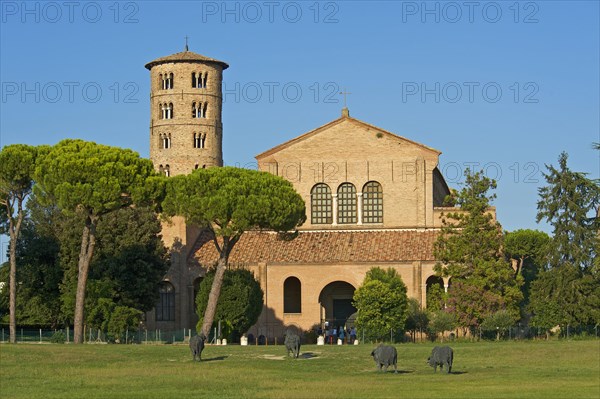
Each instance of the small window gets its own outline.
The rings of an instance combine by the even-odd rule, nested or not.
[[[174,78],[174,74],[172,73],[168,73],[170,74],[165,73],[165,74],[159,74],[161,87],[163,90],[172,89],[173,89],[174,85],[173,86]]]
[[[162,134],[160,135],[161,147],[163,149],[167,149],[171,148],[171,137],[170,133],[166,133],[168,134]]]
[[[165,103],[160,105],[161,115],[160,119],[173,119],[173,104],[171,103]]]
[[[206,88],[207,74],[208,73],[204,73],[198,72],[200,73],[193,72],[192,75],[192,88]]]
[[[193,102],[192,105],[192,118],[206,118],[207,104],[208,103],[197,102]]]
[[[164,169],[164,173],[166,177],[170,177],[170,166],[167,164]]]
[[[205,146],[206,134],[196,133],[194,133],[194,148],[198,148],[201,149],[205,148]]]

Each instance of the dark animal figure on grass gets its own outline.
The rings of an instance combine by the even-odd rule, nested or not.
[[[384,367],[384,372],[387,372],[387,368],[391,365],[395,366],[394,367],[395,373],[397,373],[397,352],[395,347],[391,346],[384,345],[380,345],[371,352],[371,356],[372,356],[377,366],[378,371],[381,371],[381,368]]]
[[[287,354],[289,357],[291,351],[291,353],[293,358],[298,358],[301,344],[300,342],[300,338],[297,334],[289,332],[288,331],[285,335],[284,345],[286,346]]]
[[[193,361],[195,361],[197,356],[198,357],[198,361],[201,361],[201,354],[204,348],[204,346],[206,338],[202,335],[197,335],[192,337],[191,338],[189,344],[193,357]]]
[[[430,366],[434,368],[435,373],[437,369],[438,364],[443,371],[444,366],[446,366],[446,372],[450,374],[451,370],[453,361],[453,349],[447,346],[439,347],[434,347],[430,356],[427,361]]]

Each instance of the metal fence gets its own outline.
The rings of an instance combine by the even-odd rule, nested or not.
[[[139,330],[128,330],[118,338],[110,337],[103,331],[96,329],[85,329],[84,338],[84,343],[114,343],[112,342],[131,344],[174,344],[186,342],[189,338],[190,334],[195,335],[190,329],[185,329],[174,331],[137,329]],[[52,343],[63,338],[65,343],[69,343],[73,341],[73,329],[47,329],[17,328],[16,335],[16,339],[18,343]],[[5,343],[9,341],[9,328],[3,327],[0,331],[0,342]],[[57,338],[57,333],[62,335]]]
[[[573,326],[567,326],[550,331],[540,328],[525,326],[514,326],[505,330],[490,331],[476,330],[472,332],[459,329],[434,337],[425,331],[417,332],[413,335],[409,332],[391,332],[384,340],[395,343],[406,342],[421,342],[437,340],[449,341],[456,340],[506,340],[561,339],[600,339],[600,325]],[[182,344],[188,342],[190,336],[197,335],[192,329],[169,330],[149,330],[145,329],[129,330],[116,339],[97,329],[85,329],[84,342],[94,344],[111,343],[136,344]],[[18,327],[16,331],[16,339],[18,343],[50,343],[62,340],[66,343],[73,342],[73,329],[47,329]],[[283,340],[278,337],[259,337],[249,336],[248,345],[282,344]],[[316,331],[309,331],[304,333],[304,343],[309,344],[315,344],[318,335]],[[5,343],[9,341],[9,327],[1,327],[0,332],[0,342]],[[368,335],[359,330],[357,336],[360,342],[376,342],[364,338]],[[337,344],[333,340],[327,344]],[[343,343],[348,343],[347,336]],[[211,331],[210,343],[213,334]]]

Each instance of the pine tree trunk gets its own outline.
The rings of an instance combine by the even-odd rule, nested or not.
[[[220,257],[216,269],[215,274],[206,309],[204,314],[201,332],[204,336],[208,338],[215,316],[217,304],[219,298],[227,263],[226,259]]]
[[[9,215],[9,226],[10,242],[9,259],[10,263],[9,276],[9,343],[16,343],[16,273],[16,251],[17,241],[24,215],[22,208],[22,204],[23,200],[19,197],[18,201],[17,218],[16,224],[12,218],[12,215]]]
[[[9,290],[9,343],[16,343],[16,241],[16,237],[11,227],[10,236],[10,253]]]
[[[233,245],[236,242],[230,242],[229,237],[223,237],[223,242],[221,248],[217,245],[220,255],[215,272],[214,278],[209,295],[207,306],[203,318],[203,322],[201,332],[208,340],[209,335],[214,319],[222,285],[225,271],[227,267],[229,254]]]
[[[85,297],[86,291],[86,285],[89,272],[89,268],[93,254],[95,245],[95,221],[88,217],[82,233],[82,242],[78,265],[78,273],[75,310],[74,319],[74,344],[82,344],[84,339],[83,334]]]

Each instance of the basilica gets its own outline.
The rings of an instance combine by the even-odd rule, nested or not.
[[[435,276],[433,248],[441,223],[441,214],[449,210],[442,205],[450,191],[438,167],[441,151],[352,117],[345,106],[336,119],[256,155],[259,170],[272,173],[290,181],[306,203],[307,219],[294,240],[282,240],[275,232],[245,232],[229,257],[231,267],[242,267],[252,271],[264,291],[263,311],[258,321],[249,332],[256,336],[263,335],[269,339],[282,336],[287,327],[293,326],[305,331],[325,324],[342,325],[356,310],[352,304],[353,292],[361,285],[367,271],[373,267],[394,268],[402,278],[408,289],[408,294],[426,306],[426,288],[436,283],[447,289],[449,280]],[[189,173],[195,169],[222,166],[222,78],[229,64],[186,50],[181,52],[146,63],[151,79],[150,114],[150,156],[156,169],[168,176]],[[163,239],[171,254],[171,267],[160,286],[160,299],[155,309],[146,314],[146,327],[166,330],[195,328],[198,318],[194,311],[195,296],[205,272],[219,257],[207,232],[176,217],[171,224],[163,224]]]

